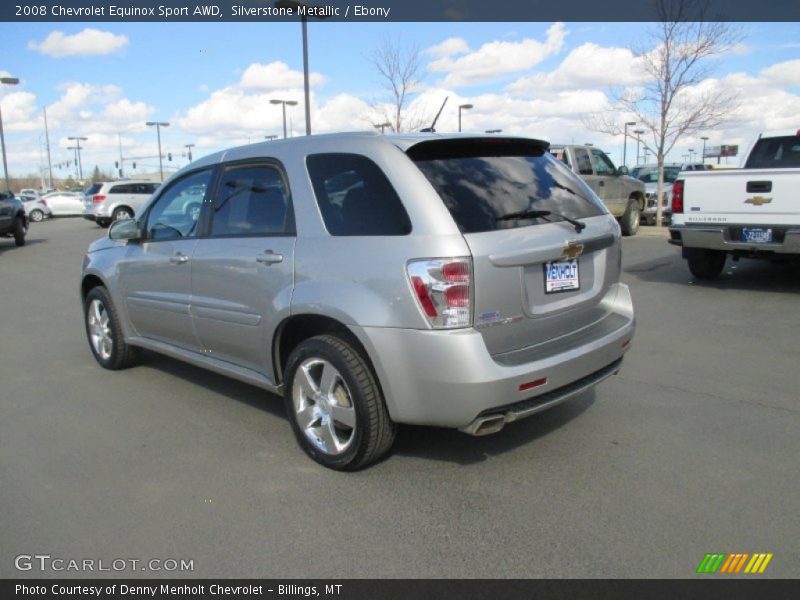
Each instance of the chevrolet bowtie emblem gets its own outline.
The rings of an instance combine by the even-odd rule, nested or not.
[[[584,249],[584,245],[573,241],[570,241],[565,247],[562,254],[562,258],[566,258],[572,260],[576,258],[581,255]]]
[[[749,198],[744,201],[745,204],[751,204],[755,206],[760,206],[764,204],[768,204],[772,202],[772,198],[768,197],[758,196],[754,196]]]

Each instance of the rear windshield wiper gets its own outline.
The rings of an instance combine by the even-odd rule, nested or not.
[[[574,226],[577,233],[580,233],[586,226],[586,224],[578,220],[566,216],[562,214],[547,210],[523,210],[525,211],[513,212],[499,217],[495,220],[497,221],[520,220],[552,216],[560,218]]]

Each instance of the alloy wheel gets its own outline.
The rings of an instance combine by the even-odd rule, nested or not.
[[[113,337],[111,331],[109,316],[105,306],[99,299],[93,299],[89,305],[87,313],[87,319],[90,338],[95,353],[103,360],[109,360],[113,351]]]

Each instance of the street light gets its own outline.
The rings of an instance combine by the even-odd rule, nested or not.
[[[468,110],[473,108],[473,104],[463,104],[458,106],[458,131],[461,132],[462,130],[462,115],[461,117],[462,110]]]
[[[282,104],[283,114],[283,136],[285,140],[287,137],[286,114],[286,105],[293,106],[298,105],[297,101],[289,100],[271,99],[270,103],[275,105]],[[309,133],[306,134],[309,135]]]
[[[638,129],[633,131],[633,133],[637,134],[637,143],[636,158],[636,162],[638,163],[640,159],[640,137],[644,132],[644,130]]]
[[[76,143],[75,150],[76,148],[77,159],[79,174],[78,180],[83,181],[82,170],[82,164],[80,151],[81,151],[80,141],[87,141],[88,138],[80,136],[71,136],[66,139],[70,140],[74,140]]]
[[[167,122],[146,122],[146,126],[155,126],[157,131],[158,149],[159,162],[160,176],[162,183],[164,179],[163,174],[163,165],[161,151],[160,128],[163,127],[168,127],[170,124]]]
[[[191,164],[192,160],[192,155],[191,148],[195,146],[197,144],[190,143],[192,144],[184,144],[184,147],[188,148],[187,149],[188,160]]]
[[[382,122],[384,123],[374,124],[373,125],[377,130],[378,128],[381,130],[381,134],[385,134],[384,133],[386,127],[391,127],[391,123],[387,122]]]
[[[10,192],[10,188],[5,146],[4,135],[2,123],[2,114],[0,111],[0,145],[2,145],[2,156],[6,188],[6,192]],[[8,77],[2,77],[0,80],[0,84],[12,85],[16,85],[20,82],[18,78]]]
[[[306,135],[311,135],[310,101],[309,78],[307,30],[307,16],[304,11],[301,15],[303,50],[304,78],[305,120],[306,118]],[[283,8],[292,9],[292,13],[301,7],[305,7],[306,5],[296,0],[278,0],[274,3],[276,8]],[[322,19],[326,18],[330,15],[314,15],[315,18]]]
[[[624,138],[623,161],[623,166],[627,166],[626,160],[627,140],[628,134],[627,132],[628,126],[632,126],[636,125],[636,122],[626,122],[624,126]]]
[[[702,155],[701,160],[702,158],[702,164],[705,164],[706,148],[706,143],[709,138],[708,136],[701,136],[701,138],[700,138],[703,142]]]
[[[490,134],[497,133],[501,133],[502,131],[502,129],[489,129],[491,130],[486,130],[485,133]]]

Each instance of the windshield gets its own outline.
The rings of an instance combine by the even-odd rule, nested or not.
[[[521,140],[487,140],[478,138],[473,140],[452,140],[422,143],[409,149],[408,153],[442,198],[462,233],[473,233],[535,225],[561,220],[560,214],[575,220],[604,214],[605,209],[590,189],[561,162],[545,151],[545,146],[537,142]],[[548,211],[553,214],[510,219],[501,219],[508,215],[527,211]]]

